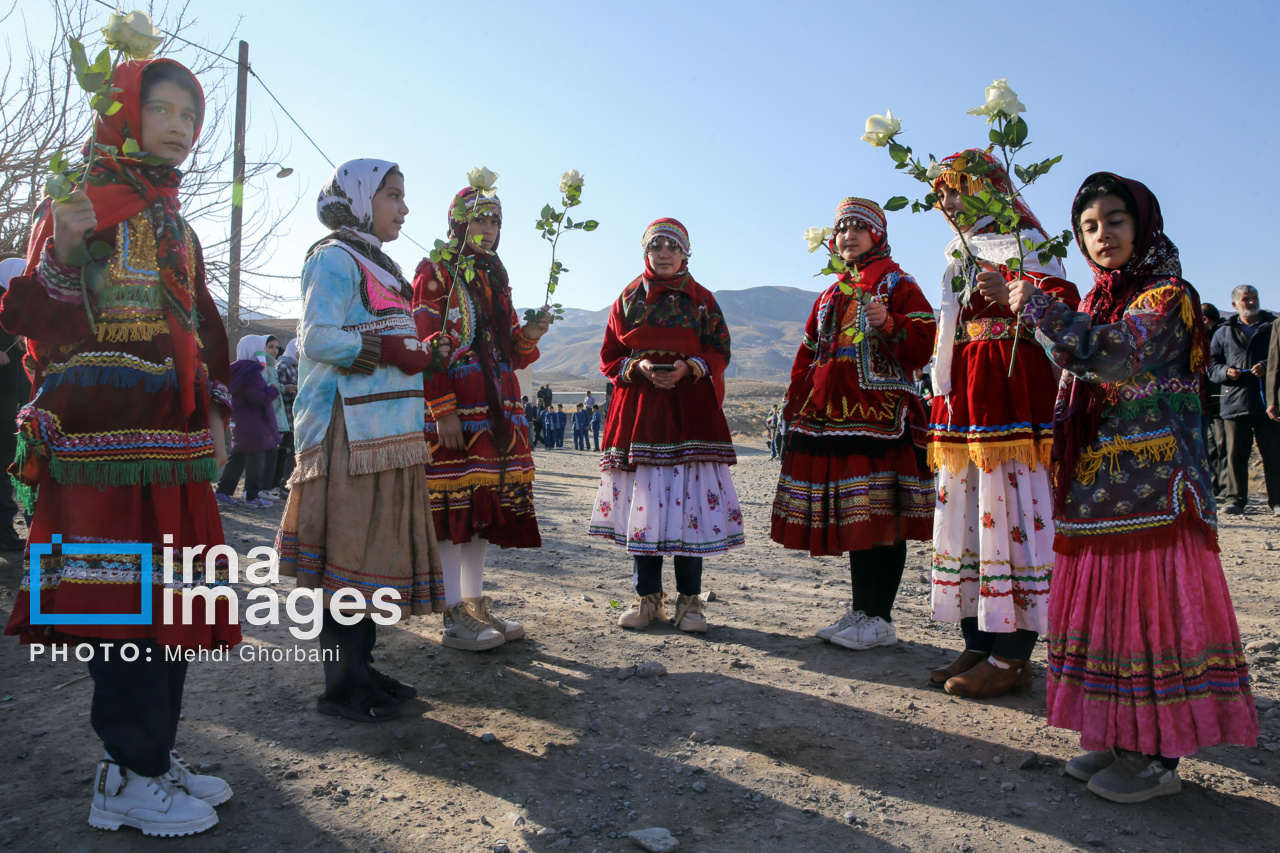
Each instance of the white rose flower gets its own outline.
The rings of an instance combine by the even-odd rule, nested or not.
[[[901,130],[901,120],[894,117],[891,110],[887,110],[885,116],[875,115],[868,118],[865,125],[865,132],[861,139],[875,147],[884,147],[891,141],[893,136]]]
[[[494,186],[500,175],[490,170],[486,167],[479,167],[471,170],[467,175],[469,186],[477,189],[486,197],[492,197],[497,194]]]
[[[807,252],[812,253],[825,246],[828,239],[832,232],[832,228],[828,227],[811,227],[804,232],[804,238],[809,247]]]
[[[1008,119],[1013,119],[1019,114],[1026,111],[1026,107],[1021,102],[1016,94],[1009,86],[1005,77],[994,81],[992,85],[986,88],[986,102],[983,106],[969,109],[966,114],[986,117],[988,125],[994,123],[997,118],[1002,116]]]
[[[111,49],[123,52],[132,59],[139,60],[149,59],[164,41],[163,34],[153,26],[148,14],[140,11],[133,11],[126,15],[114,12],[109,16],[108,25],[102,30],[107,46]]]
[[[562,179],[558,188],[562,194],[567,194],[570,188],[576,187],[581,188],[584,183],[584,176],[575,169],[566,172],[562,175]]]

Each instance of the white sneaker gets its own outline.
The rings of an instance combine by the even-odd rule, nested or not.
[[[91,827],[114,831],[125,825],[139,829],[144,835],[166,837],[191,835],[209,829],[219,822],[213,806],[173,785],[166,777],[140,777],[115,762],[103,760],[99,764],[89,821]]]
[[[865,613],[861,611],[856,611],[851,608],[848,612],[843,615],[837,622],[816,631],[815,635],[822,640],[829,641],[837,634],[866,619],[867,617]]]
[[[192,796],[202,800],[212,806],[220,805],[232,797],[233,791],[226,781],[216,776],[195,774],[190,767],[175,751],[171,751],[171,766],[163,778],[183,789]]]
[[[864,650],[881,646],[891,646],[898,642],[895,626],[880,617],[868,617],[864,618],[830,638],[832,643],[854,650]]]

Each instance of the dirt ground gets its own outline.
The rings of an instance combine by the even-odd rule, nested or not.
[[[1045,726],[1042,648],[1033,696],[976,703],[958,700],[926,685],[927,671],[949,661],[959,647],[957,627],[929,621],[926,543],[913,543],[896,610],[900,644],[867,652],[847,651],[812,637],[848,605],[847,563],[786,552],[767,541],[768,516],[777,469],[757,439],[742,445],[735,478],[749,527],[747,548],[706,562],[710,633],[696,637],[665,627],[632,633],[615,627],[616,605],[631,599],[629,566],[622,550],[584,535],[597,479],[594,453],[537,451],[537,494],[544,541],[541,551],[490,551],[486,587],[502,612],[527,624],[529,638],[480,654],[444,649],[439,617],[422,617],[380,631],[379,666],[420,688],[404,719],[380,725],[349,723],[313,711],[322,680],[318,663],[230,661],[192,664],[178,748],[189,759],[228,779],[236,791],[211,832],[178,841],[91,830],[86,823],[94,764],[102,749],[88,725],[91,685],[78,662],[33,661],[10,637],[0,644],[0,847],[7,851],[495,851],[638,851],[626,831],[665,826],[689,851],[1125,851],[1263,851],[1280,849],[1280,711],[1276,652],[1249,654],[1264,720],[1257,748],[1218,747],[1182,763],[1183,793],[1137,807],[1102,802],[1060,769],[1077,750],[1074,734]],[[1222,521],[1223,556],[1245,642],[1276,640],[1280,530],[1256,498],[1248,515]],[[235,509],[224,514],[228,540],[242,552],[273,539],[278,511]],[[278,627],[246,629],[246,644],[261,649],[314,648]],[[21,568],[10,554],[0,573],[0,614],[7,620]],[[633,666],[660,663],[667,674],[647,677]]]

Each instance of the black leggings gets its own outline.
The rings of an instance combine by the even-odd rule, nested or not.
[[[961,620],[960,624],[967,650],[988,654],[994,654],[1006,659],[1021,661],[1029,660],[1038,638],[1038,632],[1022,629],[1001,633],[983,631],[978,627],[978,617],[966,617]]]
[[[633,557],[634,571],[633,579],[637,595],[642,596],[663,592],[662,577],[663,556],[641,556],[637,555]],[[677,590],[679,594],[692,596],[701,594],[702,558],[676,555],[673,559]]]
[[[371,682],[369,665],[372,661],[372,650],[376,643],[376,623],[367,615],[354,625],[341,625],[333,616],[327,606],[324,611],[322,627],[318,639],[324,657],[323,666],[325,678],[326,695],[339,700]]]
[[[879,617],[888,622],[892,621],[891,612],[904,570],[907,550],[905,540],[899,540],[890,545],[849,552],[853,610],[863,612],[872,617]]]

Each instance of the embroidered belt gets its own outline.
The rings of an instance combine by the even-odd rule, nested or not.
[[[956,343],[960,344],[973,341],[1013,340],[1015,327],[1021,339],[1030,341],[1034,339],[1033,333],[1022,324],[1017,324],[1011,318],[990,317],[960,321],[956,331]]]

